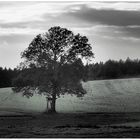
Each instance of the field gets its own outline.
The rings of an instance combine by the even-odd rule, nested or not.
[[[84,98],[78,98],[74,96],[67,95],[57,99],[56,109],[58,113],[54,115],[47,114],[43,114],[46,108],[46,101],[44,97],[39,95],[36,95],[28,99],[12,92],[11,88],[1,88],[0,91],[0,137],[131,137],[140,137],[139,130],[140,132],[140,78],[129,79],[105,80],[94,81],[90,81],[85,83],[82,83],[84,88],[86,89],[87,93]]]

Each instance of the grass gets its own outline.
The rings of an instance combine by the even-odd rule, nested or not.
[[[89,81],[85,83],[83,83],[83,86],[87,92],[87,94],[82,98],[78,98],[74,96],[69,95],[61,96],[61,98],[58,98],[56,104],[56,108],[57,112],[62,113],[81,113],[86,112],[84,113],[91,112],[139,112],[140,101],[140,78],[134,78],[132,79],[123,79],[109,80]],[[28,99],[25,97],[23,97],[19,94],[14,94],[11,89],[12,88],[3,88],[1,89],[0,90],[0,107],[1,111],[0,113],[6,113],[6,111],[11,113],[14,112],[18,113],[18,114],[26,112],[30,113],[31,112],[41,112],[45,111],[46,107],[46,101],[45,97],[37,95],[34,95],[32,98]]]
[[[19,94],[14,94],[10,88],[4,88],[0,89],[0,137],[3,138],[41,138],[58,138],[62,137],[65,138],[69,137],[74,138],[88,138],[90,137],[95,138],[102,137],[107,138],[114,137],[118,138],[120,137],[131,138],[135,137],[140,138],[140,133],[139,135],[140,127],[140,115],[139,111],[140,103],[140,78],[134,78],[132,79],[103,80],[97,81],[91,81],[83,83],[83,87],[87,90],[87,95],[81,99],[75,97],[67,96],[62,97],[57,100],[56,108],[58,113],[54,114],[45,114],[41,113],[46,109],[46,99],[42,96],[36,95],[29,99],[23,97]]]
[[[135,119],[135,123],[140,121],[140,113],[100,113],[84,114],[86,113],[79,114],[71,113],[73,114],[63,113],[57,113],[59,114],[51,115],[40,115],[29,117],[25,116],[13,117],[0,117],[0,137],[3,138],[16,138],[14,137],[23,138],[75,138],[87,138],[91,137],[95,138],[100,137],[132,137],[140,137],[139,130],[140,132],[140,124],[139,126],[135,126],[129,125],[129,121],[130,122],[132,123]],[[105,116],[109,116],[107,118],[103,117]]]

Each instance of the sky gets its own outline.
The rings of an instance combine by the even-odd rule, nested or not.
[[[124,60],[128,57],[132,59],[140,59],[140,2],[126,1],[66,1],[30,1],[0,1],[0,67],[15,68],[22,61],[20,54],[25,50],[36,35],[47,32],[49,28],[55,26],[59,26],[64,27],[72,31],[76,34],[79,33],[88,37],[90,43],[95,56],[94,62],[106,61],[109,59],[117,60],[122,59]]]

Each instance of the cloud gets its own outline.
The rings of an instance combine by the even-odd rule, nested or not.
[[[114,26],[118,26],[121,28],[125,26],[135,26],[140,25],[140,10],[139,12],[140,3],[132,2],[134,3],[126,2],[86,2],[82,1],[84,2],[12,2],[10,3],[6,2],[6,3],[2,2],[2,7],[0,4],[0,30],[1,30],[0,34],[9,34],[9,32],[14,34],[15,33],[24,34],[28,33],[29,34],[33,33],[33,34],[46,31],[51,27],[57,25],[58,25],[69,28],[76,28],[80,27],[84,29],[85,28],[89,27],[88,28],[92,27],[96,25]],[[133,33],[135,29],[131,29]],[[120,31],[116,31],[114,32],[118,32]],[[135,35],[137,31],[135,31]],[[7,3],[7,8],[6,6]]]
[[[123,2],[122,0],[122,2],[120,1],[116,2],[118,1],[111,1],[113,2],[109,1],[104,1],[106,2],[101,1],[99,2],[90,2],[86,5],[91,8],[101,10],[103,9],[108,10],[108,9],[112,10],[110,9],[114,10],[129,11],[139,11],[140,9],[140,3],[137,1],[127,1]]]
[[[140,3],[132,2],[134,3],[126,2],[88,2],[85,1],[81,2],[0,2],[0,22],[1,26],[7,25],[12,26],[18,26],[22,26],[27,23],[31,22],[46,22],[46,23],[54,20],[55,21],[61,22],[61,20],[66,22],[68,21],[66,20],[74,22],[72,21],[82,20],[83,22],[98,23],[112,25],[116,25],[120,26],[125,25],[134,25],[136,21],[139,25],[140,23]]]
[[[43,20],[42,15],[47,14],[51,17],[55,17],[59,15],[60,14],[67,12],[69,6],[71,5],[78,4],[75,2],[47,2],[43,1],[45,2],[14,2],[10,3],[6,2],[0,2],[0,19],[1,23],[12,23],[30,21],[41,21]],[[79,5],[82,2],[78,2]],[[75,8],[72,10],[76,10]]]
[[[121,26],[136,25],[140,25],[140,11],[129,11],[123,10],[125,11],[120,10],[108,9],[97,9],[91,8],[85,5],[84,5],[80,7],[82,8],[81,9],[74,12],[70,12],[65,15],[65,17],[74,17],[84,22],[87,22],[93,24],[101,24],[110,25]]]
[[[63,14],[68,12],[69,11],[74,12],[80,9],[75,5],[79,4],[78,5],[81,3],[83,4],[83,2],[4,2],[0,2],[0,35],[20,34],[37,34],[46,31],[51,27],[57,25],[63,25],[63,24],[67,25],[67,23],[70,24],[63,18]],[[73,23],[72,17],[71,19],[69,19],[72,20]]]
[[[27,28],[0,28],[0,36],[4,36],[8,35],[9,36],[18,34],[16,35],[34,35],[38,34],[42,32],[42,34],[44,30],[37,29]]]
[[[17,65],[20,60],[20,52],[27,48],[29,44],[32,40],[37,34],[46,32],[51,27],[55,26],[59,26],[67,28],[71,30],[75,33],[79,33],[88,37],[89,41],[92,45],[95,52],[95,57],[99,60],[106,60],[111,57],[112,58],[122,58],[127,56],[127,55],[135,57],[136,56],[134,53],[131,55],[132,52],[136,52],[139,57],[138,50],[140,39],[140,2],[91,2],[87,1],[77,2],[45,2],[34,1],[30,2],[0,2],[0,49],[0,56],[1,60],[6,58],[5,54],[8,54],[7,62],[3,65],[13,66]],[[13,54],[10,56],[11,52]]]
[[[34,36],[35,35],[23,35],[19,34],[21,35],[17,34],[13,34],[15,35],[8,35],[10,36],[4,35],[6,36],[2,35],[4,36],[0,36],[0,43],[1,41],[0,46],[0,48],[5,48],[6,50],[6,48],[10,50],[13,49],[11,50],[15,50],[15,51],[20,49],[20,50],[28,47],[29,43],[33,40]]]
[[[0,10],[1,15],[0,16],[0,21],[3,23],[14,23],[24,21],[32,21],[36,20],[38,21],[42,21],[41,15],[42,15],[47,12],[48,14],[52,13],[50,14],[54,14],[58,15],[56,14],[64,11],[60,9],[62,8],[58,8],[60,7],[53,9],[52,6],[48,6],[48,4],[46,3],[33,3],[32,5],[28,4],[28,2],[22,5],[19,1],[19,5],[16,5],[18,4],[8,7],[9,8],[2,7]]]
[[[84,35],[88,35],[89,37],[92,36],[100,38],[110,39],[111,42],[113,38],[114,39],[134,41],[140,41],[140,26],[120,26],[108,25],[104,25],[98,24],[100,25],[94,25],[90,27],[78,27],[72,28],[73,31],[81,33]]]

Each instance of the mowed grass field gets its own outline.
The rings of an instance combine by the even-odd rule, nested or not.
[[[84,88],[87,92],[87,93],[84,97],[80,98],[78,98],[74,96],[69,95],[61,96],[61,98],[57,99],[56,106],[56,108],[57,112],[64,113],[69,113],[90,112],[140,112],[140,79],[138,78],[134,78],[129,79],[125,79],[107,80],[89,81],[84,83],[82,83]],[[10,88],[1,88],[0,91],[0,114],[4,114],[9,112],[10,110],[10,113],[19,112],[28,112],[26,113],[35,112],[41,112],[45,111],[46,107],[46,98],[43,96],[39,95],[35,95],[32,97],[28,99],[20,94],[13,93],[12,89]]]
[[[56,106],[57,114],[43,114],[46,108],[46,101],[45,97],[39,95],[35,95],[31,98],[28,99],[20,94],[16,94],[9,88],[1,88],[0,91],[0,138],[12,138],[16,137],[25,138],[61,138],[59,137],[68,138],[90,138],[100,138],[98,137],[107,138],[140,138],[140,78],[132,78],[130,79],[105,80],[93,81],[89,81],[85,83],[82,83],[87,93],[83,98],[78,98],[74,96],[67,95],[63,96],[57,100]]]

